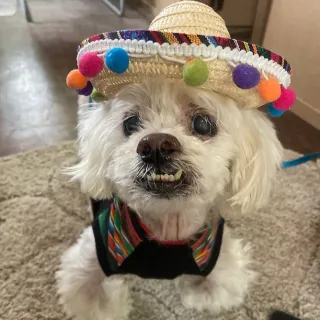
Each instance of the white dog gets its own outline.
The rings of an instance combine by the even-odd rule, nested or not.
[[[233,100],[221,95],[190,87],[184,84],[164,79],[148,79],[144,83],[125,86],[115,98],[105,103],[81,106],[79,112],[79,147],[80,163],[74,166],[71,171],[74,178],[81,182],[82,191],[97,199],[105,199],[117,194],[126,205],[135,212],[155,237],[161,240],[177,241],[191,238],[208,226],[213,217],[224,214],[220,203],[227,203],[240,213],[250,213],[264,205],[268,199],[274,175],[282,157],[282,148],[270,121],[259,111],[238,108]],[[95,239],[92,227],[87,227],[78,240],[63,256],[57,276],[60,299],[69,315],[84,320],[99,319],[127,319],[132,306],[128,288],[121,277],[106,277],[100,266],[96,251]],[[251,263],[249,245],[238,239],[233,238],[229,229],[225,225],[219,257],[212,271],[206,276],[181,275],[175,279],[184,307],[215,313],[240,305],[243,301],[255,274],[250,268]]]

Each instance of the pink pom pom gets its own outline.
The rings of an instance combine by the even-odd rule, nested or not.
[[[103,59],[99,58],[97,54],[92,52],[88,52],[84,54],[83,54],[80,59],[78,64],[78,68],[81,74],[88,78],[90,78],[94,77],[100,73],[100,72],[103,68]]]
[[[285,111],[291,108],[294,103],[295,103],[296,99],[296,95],[295,91],[289,88],[287,88],[281,87],[281,96],[273,103],[274,107],[278,110]]]

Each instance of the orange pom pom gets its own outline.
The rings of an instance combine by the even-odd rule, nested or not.
[[[259,94],[262,99],[267,102],[272,102],[276,100],[280,97],[281,93],[281,87],[279,83],[276,79],[271,79],[265,80],[267,79],[261,79],[259,86]]]
[[[87,79],[78,71],[80,70],[74,69],[76,70],[72,70],[68,75],[66,79],[66,83],[69,88],[80,90],[86,87],[87,83]]]

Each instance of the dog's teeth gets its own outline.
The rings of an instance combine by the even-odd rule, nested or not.
[[[182,169],[179,169],[176,173],[175,175],[162,174],[158,174],[152,173],[151,175],[147,175],[146,177],[149,182],[152,181],[159,182],[157,181],[170,182],[176,181],[180,179],[182,175]]]
[[[176,172],[175,176],[174,174],[174,178],[175,180],[179,180],[181,178],[182,174],[182,172],[183,172],[181,168]]]

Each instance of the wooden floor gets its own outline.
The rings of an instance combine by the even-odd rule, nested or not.
[[[320,131],[316,129],[292,113],[291,112],[287,112],[279,118],[273,119],[276,128],[280,139],[285,148],[291,149],[303,154],[320,151]]]
[[[124,18],[119,18],[106,7],[101,0],[28,0],[32,23],[27,23],[23,15],[19,13],[11,17],[0,17],[1,30],[0,37],[0,156],[6,155],[23,151],[36,147],[49,145],[60,141],[74,139],[76,135],[76,94],[65,86],[65,77],[70,70],[76,67],[76,50],[78,43],[89,36],[100,32],[134,28],[138,29],[147,28],[148,22],[134,10],[129,8]],[[281,140],[284,146],[302,153],[320,151],[320,132],[315,129],[291,113],[289,111],[275,122]]]

